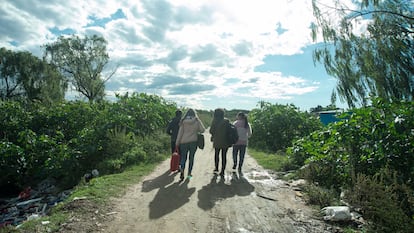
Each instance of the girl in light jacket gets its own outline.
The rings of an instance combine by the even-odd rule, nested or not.
[[[180,158],[180,180],[184,180],[184,173],[187,157],[189,158],[188,174],[188,178],[192,178],[192,171],[194,160],[195,153],[197,149],[197,136],[198,132],[203,133],[205,130],[204,126],[193,109],[189,109],[184,116],[182,120],[181,120],[176,142],[176,146],[179,146]]]
[[[241,172],[244,159],[248,142],[248,138],[252,135],[252,131],[251,126],[248,121],[246,114],[240,111],[237,115],[237,119],[233,124],[236,126],[239,138],[237,142],[233,145],[233,169],[237,169],[236,168],[238,164],[238,170],[240,174]],[[237,165],[238,156],[239,154],[239,162]]]

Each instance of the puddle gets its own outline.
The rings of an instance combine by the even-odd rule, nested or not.
[[[248,181],[250,183],[258,183],[268,187],[279,187],[286,186],[287,184],[287,182],[279,179],[274,179],[268,172],[264,171],[250,171],[252,172],[245,173],[244,176]]]

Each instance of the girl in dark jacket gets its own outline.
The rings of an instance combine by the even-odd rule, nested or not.
[[[179,129],[179,125],[182,115],[182,111],[180,110],[176,110],[175,115],[175,116],[168,124],[166,131],[167,134],[170,135],[171,139],[171,153],[174,153],[176,145],[176,141]]]
[[[215,150],[215,167],[214,172],[218,173],[219,160],[219,156],[221,151],[221,154],[222,163],[220,175],[224,177],[224,173],[226,166],[227,159],[226,158],[228,149],[230,146],[227,141],[226,136],[226,128],[227,124],[230,124],[229,120],[225,118],[224,117],[224,109],[218,108],[214,110],[214,113],[213,118],[210,129],[210,134],[211,132],[212,138],[213,146]]]

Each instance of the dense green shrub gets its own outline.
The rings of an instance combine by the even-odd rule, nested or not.
[[[414,203],[413,199],[414,181],[414,102],[401,102],[387,103],[375,98],[372,102],[372,106],[353,110],[353,114],[342,121],[328,125],[322,130],[314,132],[310,135],[297,141],[288,150],[289,158],[300,166],[306,164],[301,173],[305,178],[327,188],[332,188],[339,190],[343,188],[354,191],[350,202],[361,207],[374,232],[411,232],[403,230],[409,228],[411,231],[414,214]]]
[[[88,103],[80,101],[75,101],[71,102],[66,102],[49,106],[45,106],[38,104],[33,104],[26,111],[30,111],[33,116],[29,127],[34,131],[41,134],[52,135],[59,131],[64,133],[64,140],[68,141],[76,137],[79,131],[80,131],[92,123],[97,115],[97,111],[93,108],[97,105],[92,105]]]
[[[284,151],[287,147],[291,146],[293,141],[297,139],[305,136],[322,127],[322,125],[317,118],[305,112],[301,112],[293,105],[282,105],[276,104],[274,105],[262,102],[260,109],[253,109],[249,114],[251,124],[254,132],[252,138],[248,141],[252,147],[275,152],[280,150]]]
[[[111,108],[107,109],[107,117],[109,117],[109,122],[115,126],[124,126],[128,131],[132,131],[135,135],[142,136],[146,136],[161,128],[165,127],[170,119],[173,115],[176,109],[175,105],[167,102],[161,97],[154,95],[150,95],[143,93],[134,93],[131,95],[127,94],[123,96],[117,96],[118,101],[111,106]]]
[[[28,128],[32,117],[31,112],[25,110],[24,105],[18,102],[8,101],[0,101],[0,138],[12,142],[16,142],[18,135],[18,133]]]
[[[12,184],[21,187],[27,185],[32,185],[48,177],[54,177],[64,186],[74,185],[84,173],[98,167],[103,167],[101,174],[121,171],[130,165],[158,161],[168,151],[169,145],[168,135],[163,136],[166,124],[174,114],[176,106],[165,101],[160,97],[151,95],[135,93],[131,95],[118,96],[118,101],[114,102],[87,103],[79,101],[69,101],[48,106],[38,104],[26,105],[22,103],[9,101],[0,103],[0,169],[2,173],[0,180],[0,187]],[[149,138],[154,141],[150,143]]]
[[[374,176],[368,176],[361,174],[357,176],[355,185],[350,192],[348,192],[346,196],[350,204],[362,210],[363,215],[366,220],[368,220],[368,226],[369,232],[414,232],[414,219],[412,219],[408,213],[414,214],[413,190],[408,189],[405,185],[401,185],[392,178],[395,178],[395,174],[389,174],[389,170],[386,169]]]
[[[389,103],[385,103],[380,100],[376,99],[371,107],[355,109],[349,119],[332,124],[320,131],[314,132],[309,136],[297,141],[288,150],[288,154],[292,160],[296,161],[300,167],[306,160],[308,164],[315,164],[311,167],[325,167],[320,169],[320,181],[332,176],[337,178],[336,185],[348,185],[352,184],[352,177],[360,173],[368,175],[375,175],[381,168],[388,167],[392,170],[398,171],[398,180],[400,183],[407,182],[414,188],[414,183],[412,179],[414,176],[414,134],[412,130],[414,127],[414,102]],[[326,167],[331,167],[328,172]],[[336,184],[330,183],[328,186]],[[317,173],[313,176],[319,176]]]
[[[306,194],[306,200],[308,204],[322,206],[320,207],[324,207],[332,205],[337,205],[339,201],[337,200],[338,195],[336,190],[332,189],[325,188],[314,184],[315,183],[310,183],[304,187],[304,190]]]
[[[1,173],[0,180],[0,184],[1,186],[21,184],[23,179],[22,169],[23,169],[25,161],[24,160],[24,150],[20,147],[10,142],[2,140],[0,143],[0,169]]]

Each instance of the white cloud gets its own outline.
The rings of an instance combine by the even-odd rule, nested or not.
[[[306,80],[305,77],[296,77],[278,72],[255,72],[255,67],[261,65],[265,56],[274,55],[290,55],[303,53],[302,49],[311,43],[309,26],[313,18],[310,0],[268,0],[258,1],[236,0],[206,0],[202,1],[184,0],[150,0],[134,1],[120,0],[62,1],[7,0],[0,5],[0,24],[5,26],[0,31],[0,46],[12,49],[27,49],[40,54],[39,46],[54,41],[58,35],[52,33],[51,29],[63,30],[68,29],[72,30],[77,34],[98,34],[104,36],[108,43],[108,49],[112,65],[119,65],[117,72],[107,84],[107,96],[113,96],[115,92],[122,93],[136,91],[144,91],[158,79],[164,81],[161,77],[175,77],[182,82],[176,85],[174,91],[167,89],[173,86],[166,83],[158,82],[151,91],[193,107],[203,107],[203,102],[210,101],[214,96],[221,97],[226,96],[263,98],[276,100],[290,98],[315,91],[319,85]],[[170,95],[174,92],[180,93],[178,89],[194,91],[189,99],[185,94]],[[108,20],[120,9],[125,17]],[[248,90],[242,92],[236,90]]]

